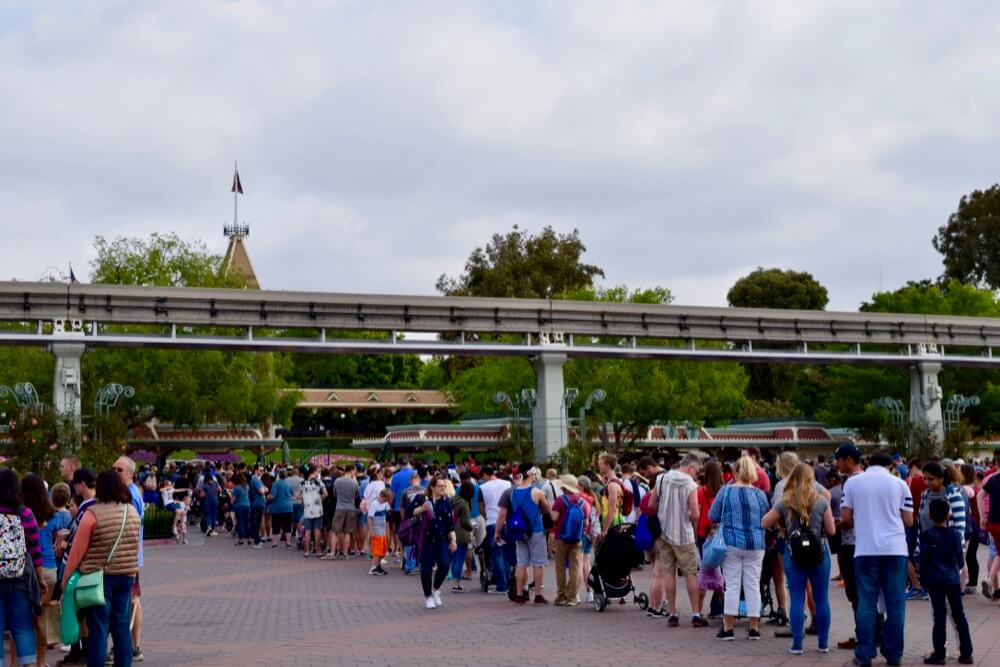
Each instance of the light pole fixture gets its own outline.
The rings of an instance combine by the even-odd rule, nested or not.
[[[15,385],[13,389],[6,385],[0,385],[0,398],[6,398],[12,395],[19,408],[28,408],[35,409],[41,406],[41,402],[35,388],[31,382],[22,382]]]
[[[903,401],[889,396],[877,398],[872,401],[872,406],[878,409],[886,410],[889,413],[892,425],[897,428],[901,428],[905,421],[905,410]]]
[[[116,383],[108,383],[97,392],[95,396],[95,412],[103,416],[107,416],[112,408],[116,406],[120,397],[131,398],[135,396],[135,389],[131,386],[127,386]]]
[[[980,403],[980,398],[978,395],[966,396],[959,394],[953,394],[948,400],[946,404],[945,417],[945,427],[947,431],[951,431],[956,428],[966,410],[970,407],[978,406]]]
[[[598,388],[590,393],[579,411],[579,423],[581,443],[585,444],[588,442],[587,437],[586,414],[590,409],[594,403],[605,401],[607,395],[604,389]]]

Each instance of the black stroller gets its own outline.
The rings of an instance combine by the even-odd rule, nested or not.
[[[633,602],[644,611],[648,606],[648,596],[644,593],[636,593],[634,584],[631,577],[632,570],[644,562],[644,554],[636,547],[633,524],[622,524],[609,530],[607,536],[596,551],[594,567],[591,568],[588,583],[594,594],[593,603],[596,611],[603,612],[611,599],[625,599],[629,594],[633,594]]]
[[[492,569],[492,559],[490,551],[490,541],[488,537],[484,537],[481,543],[475,546],[474,551],[474,557],[477,559],[479,568],[479,580],[481,591],[488,594],[490,585],[495,585]]]

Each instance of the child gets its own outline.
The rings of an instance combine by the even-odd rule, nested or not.
[[[964,564],[964,554],[960,535],[952,528],[948,527],[950,507],[948,501],[942,498],[936,498],[930,502],[929,513],[934,526],[921,534],[920,567],[920,577],[923,588],[928,591],[933,607],[933,628],[932,635],[934,652],[924,658],[924,664],[939,665],[947,664],[945,647],[947,624],[947,603],[951,608],[952,617],[959,637],[960,651],[959,663],[964,664],[973,664],[973,650],[968,623],[963,609],[960,582],[960,571]]]
[[[368,573],[373,576],[382,576],[389,573],[381,567],[382,558],[386,555],[388,545],[386,527],[387,517],[391,508],[390,501],[391,495],[389,489],[384,489],[379,492],[378,497],[369,509],[371,518],[370,535],[370,543],[372,558],[372,567]]]

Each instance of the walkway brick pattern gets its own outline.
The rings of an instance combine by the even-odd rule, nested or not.
[[[816,653],[815,637],[806,637],[806,655],[792,657],[787,651],[790,639],[773,639],[773,630],[765,630],[765,641],[745,641],[745,626],[737,625],[737,642],[718,642],[714,637],[719,622],[705,629],[691,628],[683,615],[681,628],[668,628],[665,621],[649,619],[632,604],[614,605],[599,615],[589,604],[573,608],[514,606],[503,596],[481,594],[477,589],[456,596],[445,585],[443,608],[426,611],[418,577],[407,577],[394,568],[387,577],[368,577],[369,562],[304,560],[296,550],[237,548],[226,537],[215,537],[203,545],[148,547],[142,576],[145,623],[142,649],[150,667],[181,665],[354,666],[429,664],[468,667],[543,665],[557,667],[626,665],[661,667],[666,665],[747,667],[782,665],[801,667],[851,664],[852,653],[834,649],[828,656]],[[1000,667],[1000,610],[979,596],[966,599],[978,665]],[[922,664],[921,655],[930,651],[930,602],[908,602],[905,665]],[[832,583],[833,626],[831,644],[850,635],[850,609],[842,590]],[[554,573],[551,567],[546,571],[546,595],[554,599]],[[641,591],[647,588],[648,572],[637,573],[635,580]],[[684,592],[679,597],[682,612],[688,608]]]

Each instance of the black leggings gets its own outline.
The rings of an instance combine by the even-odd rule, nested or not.
[[[980,545],[978,530],[974,530],[968,544],[966,555],[966,562],[968,570],[968,585],[972,587],[977,587],[980,576],[978,558],[978,549]]]
[[[450,566],[449,542],[445,540],[435,541],[426,540],[422,543],[420,556],[421,566],[421,581],[425,597],[430,597],[433,590],[439,590],[447,577]],[[432,589],[432,571],[436,563],[438,569],[434,573]]]

